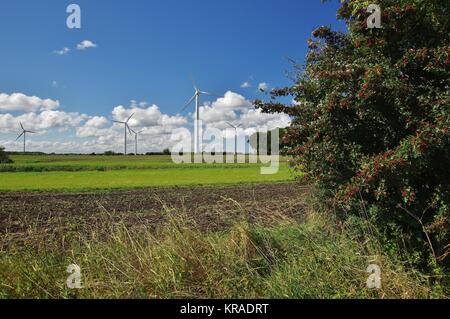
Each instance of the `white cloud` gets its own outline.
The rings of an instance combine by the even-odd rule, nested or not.
[[[236,124],[241,124],[244,129],[252,128],[256,130],[265,128],[270,129],[287,127],[290,123],[290,117],[285,114],[268,114],[254,108],[251,102],[241,95],[228,90],[222,98],[219,98],[211,104],[206,104],[200,108],[201,119],[208,127],[212,127],[220,129],[224,129],[229,127],[228,122],[233,122]]]
[[[61,55],[67,55],[70,51],[70,49],[66,47],[62,48],[64,49],[58,50],[53,51],[54,54]]]
[[[83,41],[77,45],[77,50],[85,50],[91,48],[96,48],[97,46],[98,45],[89,40],[85,40]]]
[[[85,124],[85,126],[96,128],[101,128],[105,126],[109,123],[108,119],[102,116],[97,116],[90,118]]]
[[[252,103],[249,101],[245,99],[245,97],[239,94],[235,93],[231,91],[229,91],[225,93],[224,97],[219,97],[216,101],[212,103],[212,107],[217,109],[221,108],[237,110],[244,110],[252,107]]]
[[[259,109],[253,109],[242,115],[240,119],[240,123],[245,127],[268,128],[266,129],[271,130],[277,128],[284,128],[290,125],[291,119],[287,114],[274,113],[272,114],[268,113],[264,113]]]
[[[84,125],[76,129],[76,136],[82,138],[86,138],[93,137],[102,139],[107,140],[114,140],[117,136],[116,132],[111,128],[104,128],[109,122],[107,118],[102,116],[95,116],[88,119]]]
[[[136,131],[144,130],[139,136],[139,152],[161,151],[165,148],[173,146],[177,141],[171,141],[171,135],[174,130],[187,124],[187,118],[178,115],[174,116],[167,115],[161,112],[158,106],[154,105],[149,106],[144,102],[139,102],[132,100],[129,107],[125,107],[120,105],[113,109],[112,115],[115,120],[124,121],[134,113],[133,117],[129,123],[130,127]],[[91,117],[81,126],[76,129],[76,137],[88,140],[76,148],[88,152],[95,152],[100,153],[108,150],[112,150],[118,152],[123,152],[123,125],[112,123],[105,118],[100,116]],[[134,136],[128,135],[128,152],[134,152]],[[111,123],[110,127],[106,124]]]
[[[224,97],[219,98],[210,105],[205,105],[200,108],[201,119],[207,124],[216,125],[216,127],[223,126],[223,123],[227,121],[231,121],[235,120],[238,116],[236,112],[243,111],[252,107],[252,104],[241,95],[230,91],[225,93]],[[219,124],[223,121],[222,125]]]
[[[252,87],[251,83],[247,82],[245,82],[241,84],[241,88],[247,89],[245,88],[251,88]]]
[[[262,92],[266,92],[269,88],[269,84],[265,82],[263,82],[258,85],[258,89]]]
[[[33,112],[43,110],[52,110],[58,108],[60,104],[58,100],[46,99],[42,99],[38,97],[34,96],[28,96],[22,93],[14,93],[10,95],[4,93],[0,93],[0,111],[10,111],[14,112],[18,111],[27,112]]]
[[[58,111],[47,110],[40,113],[26,113],[18,116],[14,116],[10,114],[0,114],[0,132],[7,133],[14,133],[20,130],[19,122],[22,122],[26,129],[37,131],[43,133],[47,130],[56,129],[63,131],[71,127],[76,127],[85,120],[88,116],[77,113],[69,113]]]
[[[129,121],[130,126],[141,128],[155,126],[178,127],[187,124],[187,119],[179,115],[174,116],[170,116],[162,113],[157,105],[147,106],[145,102],[138,103],[135,101],[131,101],[131,105],[130,108],[125,108],[124,106],[120,105],[113,109],[112,114],[115,120],[120,121],[124,121],[130,117],[134,113],[133,118]]]
[[[107,141],[112,144],[115,140],[116,142],[119,135],[122,137],[122,134],[117,134],[119,133],[111,128],[99,128],[83,125],[85,126],[78,127],[76,130],[76,136],[80,138],[97,138],[102,142],[107,142]]]

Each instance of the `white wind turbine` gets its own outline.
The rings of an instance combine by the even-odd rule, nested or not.
[[[124,154],[127,155],[127,130],[131,132],[128,124],[131,119],[135,114],[134,112],[125,122],[121,121],[113,121],[113,122],[121,124],[124,124]]]
[[[201,146],[200,115],[200,99],[201,95],[204,95],[215,96],[215,95],[208,92],[199,90],[196,85],[194,80],[192,80],[194,89],[195,89],[195,93],[194,95],[184,107],[182,111],[186,110],[191,104],[195,99],[195,111],[196,115],[195,128],[195,143],[194,141],[195,154],[198,154],[202,151],[200,150]]]
[[[237,139],[238,135],[237,130],[241,127],[243,126],[241,124],[237,125],[234,125],[228,122],[227,123],[230,127],[234,128],[235,132],[235,154],[236,156],[238,152],[237,149],[238,143]]]
[[[133,129],[129,128],[129,129],[135,136],[135,154],[137,157],[138,153],[138,138],[139,134],[140,134],[146,130],[142,130],[138,132],[135,132]]]
[[[26,153],[26,135],[27,133],[36,134],[36,132],[30,131],[25,129],[20,121],[19,123],[22,130],[22,133],[17,137],[16,141],[19,140],[23,135],[23,152]]]

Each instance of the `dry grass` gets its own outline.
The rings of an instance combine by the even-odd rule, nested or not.
[[[232,209],[229,204],[223,218],[233,218],[232,227],[214,232],[206,232],[199,229],[195,220],[179,209],[174,210],[167,206],[163,211],[165,222],[156,228],[146,224],[130,227],[117,220],[113,214],[105,211],[95,224],[82,227],[89,227],[89,231],[80,232],[75,224],[73,232],[63,237],[46,238],[31,226],[27,234],[28,239],[15,242],[11,239],[4,241],[0,251],[0,297],[5,298],[434,298],[445,297],[441,289],[430,286],[426,277],[415,271],[406,269],[403,263],[378,251],[375,238],[356,239],[346,227],[338,227],[331,216],[309,212],[303,224],[276,213],[260,222],[249,222],[247,213],[235,202]],[[66,267],[73,262],[81,267],[83,290],[69,290],[66,286]],[[366,270],[369,264],[378,264],[382,269],[382,290],[371,290],[366,287],[367,276]]]

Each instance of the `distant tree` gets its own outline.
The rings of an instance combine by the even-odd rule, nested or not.
[[[9,164],[14,162],[9,158],[8,154],[4,151],[4,147],[0,147],[0,164]]]
[[[167,148],[163,150],[163,155],[170,155],[171,153],[169,148]]]
[[[273,90],[270,102],[255,101],[255,106],[266,112],[285,112],[294,120],[285,137],[289,151],[321,192],[322,198],[345,216],[351,213],[358,215],[364,212],[383,228],[386,234],[401,233],[404,239],[409,239],[408,246],[421,247],[420,252],[430,251],[433,260],[450,261],[450,35],[450,0],[375,0],[381,7],[381,28],[370,28],[368,7],[371,1],[363,0],[347,0],[342,2],[337,16],[348,25],[348,33],[336,32],[325,26],[318,28],[308,42],[309,48],[305,66],[295,65],[295,82],[292,86]],[[289,96],[296,102],[287,106],[277,98]],[[425,255],[421,261],[429,260]]]
[[[113,156],[118,154],[113,151],[107,151],[103,153],[105,154],[103,155],[108,156]]]

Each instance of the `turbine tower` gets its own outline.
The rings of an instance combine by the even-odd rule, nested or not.
[[[202,91],[198,89],[194,80],[192,80],[195,93],[194,95],[184,107],[182,111],[186,110],[191,104],[195,99],[195,111],[196,115],[195,128],[195,140],[194,145],[195,151],[194,149],[195,154],[199,154],[201,152],[200,148],[201,144],[200,117],[200,99],[201,95],[204,95],[215,96],[215,95],[208,92]]]
[[[113,121],[113,122],[121,124],[124,124],[124,155],[127,155],[127,130],[131,132],[128,124],[131,119],[135,114],[134,112],[125,122],[121,121]]]
[[[26,152],[26,135],[27,133],[36,134],[36,132],[30,131],[25,129],[22,124],[23,123],[19,122],[20,124],[21,130],[22,128],[22,133],[17,137],[16,141],[19,140],[23,135],[23,149],[24,155]]]
[[[235,132],[235,155],[239,154],[238,153],[237,148],[238,144],[237,137],[238,137],[237,130],[242,126],[241,124],[237,125],[234,125],[228,122],[227,123],[230,127],[234,128]]]
[[[137,157],[138,153],[138,135],[142,133],[143,131],[144,133],[144,130],[138,131],[140,132],[135,132],[133,129],[129,128],[129,129],[135,136],[135,154]]]

